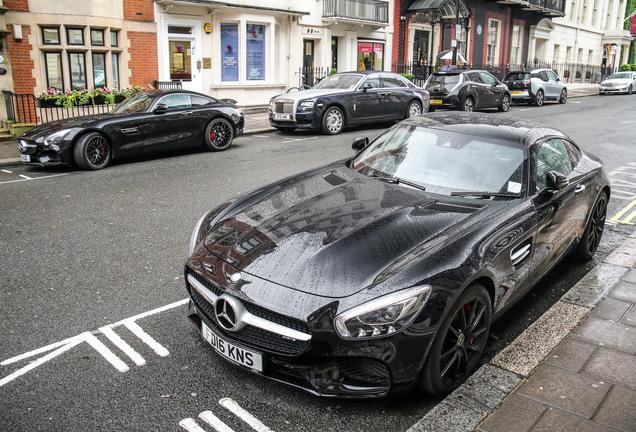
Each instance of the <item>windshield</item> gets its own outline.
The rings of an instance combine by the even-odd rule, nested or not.
[[[353,159],[353,169],[367,176],[384,175],[405,179],[427,186],[427,190],[438,193],[449,194],[454,191],[487,191],[495,193],[521,194],[525,189],[526,147],[519,144],[490,138],[415,126],[400,125],[387,131]]]
[[[111,114],[120,114],[127,113],[144,112],[151,104],[154,98],[154,97],[146,93],[139,93],[126,99],[117,107],[111,111]]]
[[[611,75],[606,79],[631,79],[632,77],[631,73],[615,73]]]
[[[354,89],[359,82],[365,75],[359,74],[334,74],[322,80],[311,89]]]

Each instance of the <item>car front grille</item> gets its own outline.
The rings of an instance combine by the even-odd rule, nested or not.
[[[229,340],[272,353],[291,356],[301,354],[309,348],[311,342],[290,339],[264,329],[248,325],[237,332],[228,332],[218,324],[214,310],[214,306],[199,294],[188,282],[187,288],[191,298],[199,310],[206,318],[208,322],[214,326],[215,330]],[[251,314],[281,325],[307,334],[311,333],[305,322],[277,313],[252,303],[241,301],[246,310]],[[195,272],[189,272],[193,277],[216,295],[219,296],[223,294],[222,290]]]
[[[283,102],[275,101],[274,106],[274,113],[279,114],[291,114],[293,113],[293,109],[294,103],[290,101],[291,102]]]

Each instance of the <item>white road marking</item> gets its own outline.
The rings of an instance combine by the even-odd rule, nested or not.
[[[182,428],[189,432],[205,432],[205,430],[198,426],[194,419],[191,418],[187,418],[180,421],[179,424]]]
[[[320,138],[318,137],[311,137],[307,138],[285,138],[285,142],[292,142],[299,141],[314,140]]]
[[[7,170],[1,170],[6,173],[12,174],[14,172]]]
[[[210,411],[205,411],[201,413],[200,412],[199,417],[212,427],[218,432],[235,432],[224,423]]]
[[[0,366],[8,365],[54,350],[56,350],[7,376],[0,380],[0,387],[12,381],[22,375],[47,362],[83,342],[87,342],[117,369],[121,372],[129,370],[128,366],[90,332],[86,332],[67,339],[8,359],[0,362]],[[172,309],[186,304],[190,299],[186,299],[146,312],[137,315],[103,327],[96,334],[100,332],[110,339],[108,331],[124,324],[147,344],[159,355],[163,357],[169,355],[168,351],[139,327],[134,321]],[[117,347],[123,350],[136,364],[139,359],[146,361],[140,356],[135,360],[127,350],[113,341]]]
[[[65,176],[69,174],[70,173],[63,173],[65,174],[61,174],[46,176],[31,178],[21,175],[20,176],[25,178],[17,180],[15,180],[0,182],[0,184],[5,184],[10,183],[27,181],[32,180],[36,180],[50,178],[54,177]]]
[[[109,327],[103,327],[98,329],[115,345],[121,350],[138,366],[142,366],[146,364],[145,359],[138,353],[126,342]]]
[[[263,138],[269,138],[269,135],[265,136],[261,135],[251,135],[252,137]]]
[[[255,430],[258,432],[272,432],[272,430],[267,427],[259,420],[251,414],[242,408],[237,402],[230,398],[224,398],[219,401],[219,404],[234,413],[238,417],[244,421]]]
[[[114,367],[121,372],[125,372],[129,370],[129,367],[107,347],[100,341],[90,332],[84,333],[86,342],[89,344],[110,363]]]
[[[71,342],[41,358],[18,370],[4,378],[0,379],[0,387],[12,381],[20,376],[53,359],[63,353],[69,350],[79,344],[83,342],[83,339],[76,338],[75,340]]]
[[[134,321],[130,320],[126,320],[123,324],[145,343],[153,349],[159,356],[164,357],[169,356],[169,351],[149,335],[138,325]]]

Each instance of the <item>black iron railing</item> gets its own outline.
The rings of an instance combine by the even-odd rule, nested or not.
[[[329,75],[331,68],[315,67],[300,67],[298,73],[298,87],[310,87],[314,86],[317,82]]]
[[[344,18],[362,21],[367,21],[388,24],[389,20],[388,2],[376,0],[323,0],[323,18]]]
[[[154,80],[153,83],[153,87],[156,89],[182,89],[182,82],[180,81],[162,81]]]

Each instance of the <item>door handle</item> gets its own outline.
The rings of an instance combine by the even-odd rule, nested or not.
[[[578,185],[575,190],[575,194],[578,195],[582,193],[586,190],[586,186],[582,184],[580,185]]]
[[[193,112],[184,112],[180,115],[183,116],[189,116],[193,114]]]

